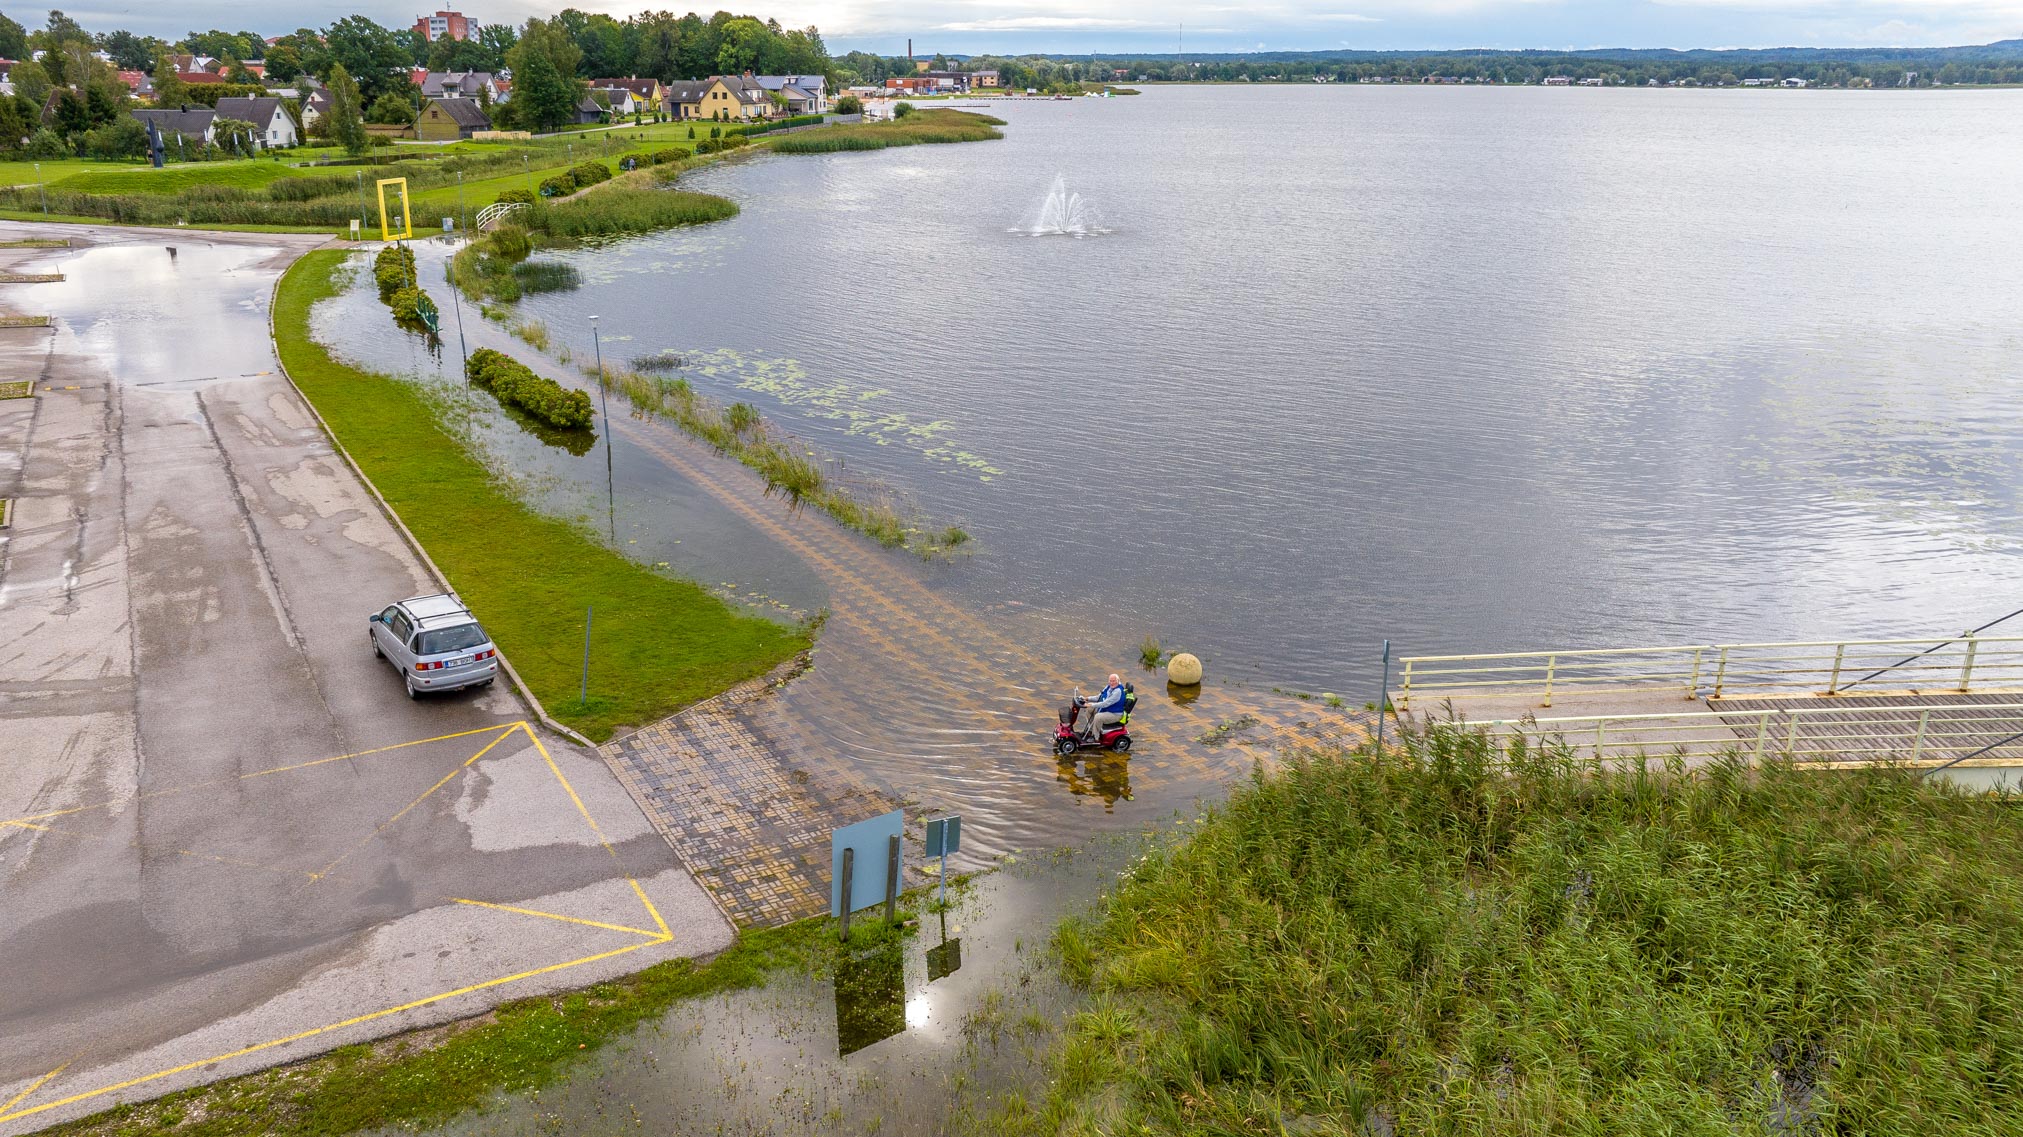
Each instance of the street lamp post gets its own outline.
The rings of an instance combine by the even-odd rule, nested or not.
[[[48,211],[46,196],[46,184],[43,179],[39,160],[33,164],[37,175],[39,192],[42,210],[46,215]]]
[[[604,420],[607,458],[607,525],[611,541],[615,545],[615,474],[612,447],[612,435],[613,429],[608,412],[608,397],[606,391],[605,373],[601,360],[601,337],[597,321],[600,316],[592,315],[588,317],[591,324],[599,390],[600,412]]]

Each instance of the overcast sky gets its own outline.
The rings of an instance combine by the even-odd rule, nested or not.
[[[916,52],[1001,52],[1172,51],[1183,40],[1188,51],[1349,48],[1704,47],[1956,45],[2023,36],[2023,0],[1254,0],[738,0],[723,6],[798,26],[817,25],[834,52],[858,49],[900,55],[910,35]],[[170,5],[101,0],[102,7],[65,9],[93,31],[122,27],[168,37],[213,26],[273,34],[359,12],[388,24],[409,25],[421,7],[380,0],[357,4],[255,0],[194,0]],[[482,22],[513,22],[554,9],[540,0],[459,0],[455,7]],[[688,10],[668,0],[620,5],[592,1],[575,7],[623,16],[647,7]],[[8,13],[32,28],[42,21],[41,11],[16,8]]]

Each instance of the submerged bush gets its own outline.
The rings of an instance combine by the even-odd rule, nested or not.
[[[413,251],[402,245],[389,245],[376,255],[374,261],[374,278],[382,301],[389,301],[395,291],[408,286],[416,281],[416,260]]]
[[[397,323],[407,327],[424,328],[428,323],[426,317],[433,316],[438,310],[429,296],[419,287],[410,286],[400,288],[392,293],[388,302]]]
[[[593,404],[586,392],[562,387],[553,380],[536,374],[524,365],[500,352],[482,348],[471,353],[466,366],[467,375],[474,384],[490,391],[501,400],[552,426],[567,429],[578,429],[590,426],[594,420]]]

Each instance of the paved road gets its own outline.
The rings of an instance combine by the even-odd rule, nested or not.
[[[520,726],[527,712],[506,688],[414,702],[366,646],[364,616],[389,600],[436,589],[278,370],[266,334],[272,280],[312,239],[0,224],[0,239],[68,235],[73,249],[0,249],[0,269],[66,273],[63,283],[0,285],[0,309],[55,316],[55,330],[0,329],[0,379],[35,379],[34,398],[0,401],[0,497],[17,498],[12,527],[0,533],[0,925],[0,1133],[11,1133],[376,1034],[476,1012],[489,1003],[725,947],[731,929],[597,757]]]

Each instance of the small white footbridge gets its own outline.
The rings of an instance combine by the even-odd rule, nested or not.
[[[1784,760],[1814,768],[1846,768],[1889,763],[1925,771],[1969,787],[2023,791],[2023,638],[1963,634],[1907,639],[1715,644],[1409,657],[1391,694],[1399,715],[1413,717],[1428,729],[1481,729],[1510,743],[1563,747],[1580,759],[1611,762],[1680,759],[1695,765],[1734,755],[1751,761]]]

